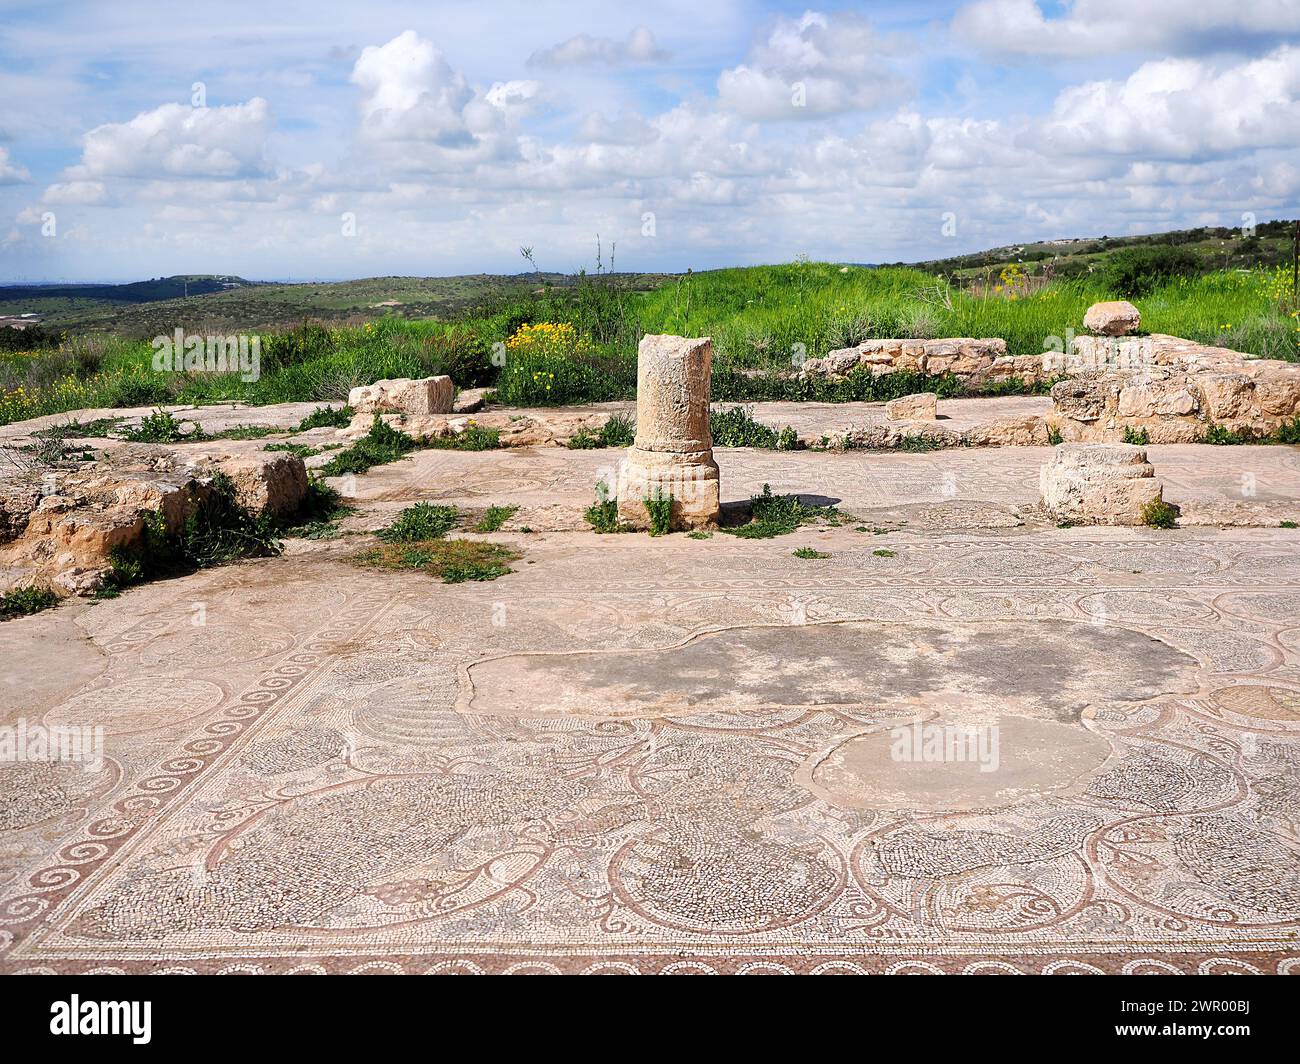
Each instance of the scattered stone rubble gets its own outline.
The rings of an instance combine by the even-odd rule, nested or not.
[[[799,372],[802,377],[822,377],[832,380],[843,379],[859,369],[865,369],[874,377],[903,372],[940,376],[950,374],[967,386],[976,388],[1014,378],[1033,383],[1043,378],[1043,356],[1011,356],[1007,354],[1005,340],[994,338],[924,339],[867,339],[854,347],[830,351],[824,358],[804,360]]]
[[[1008,356],[1002,339],[872,340],[803,363],[799,374],[836,380],[865,367],[874,377],[902,371],[937,376],[951,374],[972,391],[1013,378],[1031,386],[1056,381],[1051,390],[1054,408],[1038,429],[1022,424],[991,424],[977,434],[934,433],[933,438],[942,445],[975,444],[1009,445],[1044,442],[1050,429],[1068,441],[1121,441],[1126,429],[1145,430],[1151,443],[1180,443],[1201,441],[1213,425],[1244,435],[1268,435],[1300,416],[1300,364],[1249,357],[1240,352],[1161,334],[1127,335],[1140,327],[1140,313],[1131,303],[1119,301],[1093,305],[1085,316],[1085,324],[1098,335],[1075,335],[1062,350],[1031,356]],[[857,446],[891,446],[892,430],[875,425],[850,442]],[[895,421],[897,407],[890,405],[885,416]]]

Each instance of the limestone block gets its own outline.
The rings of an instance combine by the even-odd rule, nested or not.
[[[397,412],[421,415],[450,413],[452,409],[454,388],[451,378],[444,375],[418,379],[401,378],[380,380],[371,385],[350,389],[348,403],[356,413]]]
[[[309,482],[303,458],[284,453],[270,452],[261,454],[220,458],[214,462],[215,467],[231,478],[239,504],[256,513],[286,516],[298,510],[306,496]]]
[[[1082,422],[1095,422],[1110,413],[1113,389],[1110,381],[1100,377],[1068,379],[1052,386],[1051,394],[1056,412],[1062,417]]]
[[[1254,407],[1255,384],[1250,377],[1242,373],[1218,372],[1197,373],[1190,382],[1199,394],[1203,410],[1210,421],[1216,423],[1250,416]]]
[[[1199,408],[1198,400],[1189,388],[1185,377],[1171,374],[1162,370],[1137,374],[1120,384],[1115,412],[1121,417],[1186,417],[1195,413]]]
[[[1156,477],[1143,448],[1124,444],[1092,443],[1069,443],[1054,447],[1052,457],[1040,471],[1040,487],[1045,507],[1058,519],[1091,524],[1120,525],[1138,525],[1143,523],[1143,508],[1151,502],[1162,498],[1163,486]]]
[[[1131,334],[1139,330],[1141,320],[1139,311],[1134,305],[1126,301],[1108,301],[1094,304],[1087,311],[1084,318],[1084,326],[1094,334],[1109,336],[1122,336]]]
[[[937,416],[937,395],[934,391],[909,395],[887,402],[885,408],[886,418],[891,421],[906,420],[935,420]]]

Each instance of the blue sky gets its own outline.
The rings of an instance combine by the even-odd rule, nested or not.
[[[0,3],[0,280],[120,280],[190,271],[297,279],[522,270],[518,247],[530,244],[542,269],[593,267],[597,233],[622,270],[682,269],[812,258],[848,261],[918,260],[1033,239],[1147,231],[1300,215],[1300,4],[1293,0],[984,0],[815,6],[735,0],[625,4],[505,0],[488,4],[357,2],[63,3]]]

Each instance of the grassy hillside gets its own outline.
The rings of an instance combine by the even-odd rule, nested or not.
[[[1006,246],[976,253],[911,264],[921,269],[947,277],[957,283],[992,281],[1004,268],[1014,264],[1023,267],[1029,274],[1065,279],[1103,272],[1115,253],[1124,249],[1169,247],[1183,249],[1196,258],[1202,270],[1268,268],[1291,263],[1295,222],[1282,220],[1258,224],[1253,236],[1246,236],[1238,229],[1208,227],[1137,236],[1064,239]]]
[[[228,374],[153,372],[148,342],[100,334],[78,334],[53,348],[0,355],[0,423],[73,408],[242,399],[256,403],[344,400],[351,386],[382,378],[449,373],[460,387],[495,385],[504,401],[517,405],[608,400],[634,395],[636,343],[646,332],[712,336],[715,341],[715,396],[720,398],[887,399],[894,388],[949,387],[947,382],[858,379],[829,390],[773,376],[800,356],[811,357],[873,337],[1002,336],[1013,354],[1036,354],[1081,328],[1084,311],[1094,301],[1132,293],[1114,286],[1137,286],[1144,327],[1267,357],[1296,359],[1300,322],[1289,270],[1220,271],[1165,277],[1162,262],[1044,283],[1012,270],[999,285],[962,286],[921,270],[798,262],[786,265],[692,273],[640,290],[626,278],[586,277],[551,286],[506,278],[489,300],[478,291],[472,308],[443,320],[408,320],[389,313],[363,324],[302,324],[292,330],[263,331],[260,379],[248,383]],[[213,294],[202,301],[265,293],[261,286],[246,293]],[[350,298],[376,282],[355,282]]]

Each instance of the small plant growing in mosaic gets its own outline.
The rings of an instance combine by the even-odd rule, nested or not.
[[[664,495],[656,498],[646,498],[644,502],[649,518],[649,534],[654,537],[668,534],[671,529],[673,499],[672,495]]]
[[[1171,529],[1176,527],[1179,514],[1178,508],[1160,499],[1154,499],[1144,505],[1142,512],[1143,523],[1153,528],[1166,529]]]

